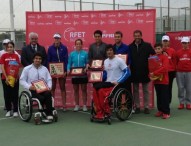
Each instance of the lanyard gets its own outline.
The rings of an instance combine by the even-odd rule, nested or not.
[[[57,56],[60,63],[59,51],[58,50],[58,46],[57,49]]]

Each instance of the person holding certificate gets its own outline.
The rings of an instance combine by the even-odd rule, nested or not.
[[[5,105],[7,112],[5,116],[8,117],[12,116],[12,111],[11,113],[12,107],[13,104],[13,117],[17,117],[18,115],[18,99],[19,85],[18,76],[19,72],[20,62],[19,56],[15,53],[14,48],[14,43],[12,42],[8,42],[6,48],[6,53],[4,53],[1,57],[0,61],[2,72],[2,82],[4,86],[4,91]]]
[[[42,62],[43,56],[40,52],[36,52],[33,57],[33,62],[32,64],[25,67],[24,68],[21,75],[20,79],[20,83],[23,87],[24,88],[30,90],[33,98],[37,98],[40,101],[41,105],[45,105],[46,107],[45,114],[46,112],[47,118],[47,119],[51,120],[53,119],[52,112],[54,109],[52,105],[52,96],[51,92],[52,84],[52,79],[48,70],[45,66],[42,65]],[[43,90],[43,92],[37,92],[41,90],[40,88],[44,89]],[[33,84],[34,82],[35,84],[35,85]],[[39,81],[39,86],[38,84]],[[43,82],[44,84],[41,83]],[[48,88],[43,88],[46,87]]]
[[[113,46],[111,45],[107,45],[106,50],[107,55],[108,57],[104,62],[104,67],[103,80],[105,80],[105,82],[101,82],[94,84],[93,95],[93,100],[95,108],[95,113],[96,111],[95,118],[98,119],[103,119],[104,117],[104,113],[110,114],[111,113],[110,109],[109,104],[108,102],[104,103],[105,98],[110,94],[114,86],[119,84],[120,83],[124,83],[125,80],[129,77],[131,73],[129,68],[123,60],[115,55],[115,50]]]
[[[131,63],[131,56],[130,49],[128,45],[122,42],[123,37],[123,33],[121,31],[117,31],[114,33],[114,37],[115,43],[114,45],[115,51],[116,56],[118,54],[126,55],[126,63],[129,67]],[[125,82],[126,82],[125,85],[126,83],[126,88],[132,95],[131,80],[129,77]]]
[[[79,89],[81,85],[82,96],[83,100],[83,111],[87,111],[86,102],[87,104],[87,85],[88,79],[86,73],[86,69],[88,62],[88,53],[82,49],[83,43],[84,42],[80,39],[77,39],[75,42],[75,48],[76,50],[70,53],[67,68],[68,74],[70,74],[74,77],[72,77],[72,82],[74,91],[75,103],[76,104],[74,110],[74,111],[78,111],[79,109]],[[74,72],[74,70],[76,70],[79,69],[79,71],[80,72],[76,73],[77,71]]]
[[[67,68],[68,58],[68,51],[66,46],[61,43],[61,35],[57,33],[53,35],[54,41],[53,45],[51,45],[48,49],[48,64],[53,63],[62,63],[63,65],[63,69],[65,70],[62,70],[63,74],[62,76],[56,77],[52,77],[52,95],[55,96],[55,92],[57,81],[58,80],[61,92],[63,107],[63,111],[66,111],[66,91],[65,87],[66,77]]]

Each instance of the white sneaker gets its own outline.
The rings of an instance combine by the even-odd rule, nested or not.
[[[83,111],[86,112],[88,111],[87,106],[85,104],[83,107]]]
[[[79,111],[79,105],[75,105],[75,107],[73,111],[75,112]]]
[[[13,117],[18,117],[18,112],[14,112],[13,115]]]
[[[11,111],[7,111],[6,115],[4,116],[6,117],[10,117],[11,115]]]
[[[53,120],[53,116],[50,115],[46,117],[48,120]]]

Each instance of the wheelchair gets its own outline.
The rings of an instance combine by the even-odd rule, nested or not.
[[[123,84],[119,84],[115,86],[114,87],[109,95],[109,96],[106,97],[104,101],[104,106],[105,104],[105,103],[109,103],[109,106],[112,112],[110,114],[106,113],[104,113],[104,118],[100,121],[100,118],[99,120],[94,117],[96,114],[96,113],[95,109],[94,104],[92,99],[92,105],[90,121],[92,122],[96,121],[102,122],[107,121],[108,125],[112,124],[111,123],[111,118],[112,114],[115,114],[118,120],[119,119],[120,121],[124,121],[130,118],[132,114],[133,108],[133,98],[130,92],[126,89],[125,89]]]
[[[46,115],[44,111],[44,107],[41,105],[40,101],[36,98],[32,98],[32,95],[30,91],[24,90],[26,91],[22,91],[19,97],[18,102],[18,111],[20,119],[26,122],[29,122],[33,114],[33,111],[35,111],[34,116],[34,122],[37,126],[38,125],[42,123],[48,123],[57,122],[58,120],[58,115],[56,110],[54,110],[52,111],[53,119],[49,120],[50,119],[46,119]],[[52,97],[52,103],[54,108],[54,100]],[[37,109],[36,111],[34,110]]]

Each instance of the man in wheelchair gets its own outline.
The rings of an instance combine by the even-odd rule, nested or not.
[[[93,100],[95,113],[93,118],[97,119],[101,119],[100,120],[105,118],[105,115],[109,115],[111,114],[110,107],[108,101],[109,100],[105,100],[107,96],[109,96],[111,92],[113,89],[113,87],[124,82],[130,75],[131,74],[130,71],[129,67],[126,65],[125,61],[115,55],[115,50],[113,46],[109,44],[106,48],[107,57],[108,57],[104,62],[103,81],[104,82],[94,83],[93,96]]]
[[[38,52],[34,54],[33,58],[33,62],[32,64],[25,67],[22,72],[20,79],[20,83],[23,87],[31,92],[32,98],[37,98],[40,102],[42,106],[45,105],[46,107],[46,109],[44,111],[47,120],[53,120],[53,112],[54,108],[53,108],[51,91],[52,85],[52,79],[47,68],[40,63],[42,63],[42,59],[43,57],[41,53]],[[32,83],[33,81],[44,80],[48,87],[48,90],[45,91],[40,93],[37,93],[37,91],[35,87]]]

